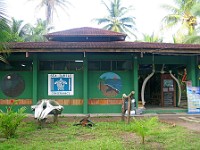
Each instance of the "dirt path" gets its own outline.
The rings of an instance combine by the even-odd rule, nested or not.
[[[172,124],[175,123],[177,125],[185,127],[191,130],[197,131],[200,132],[200,115],[160,115],[158,116],[161,121],[165,121]]]
[[[137,117],[154,116],[158,116],[161,122],[168,123],[173,125],[174,124],[180,126],[182,126],[191,130],[197,131],[200,132],[200,115],[196,115],[180,114],[164,114],[160,115],[161,114],[157,115],[145,115],[135,116]],[[96,123],[97,122],[103,122],[120,121],[121,119],[121,117],[119,116],[97,116],[93,115],[91,118],[92,121]],[[67,116],[67,115],[63,117],[59,117],[59,121],[76,122],[80,121],[84,116],[85,115],[77,116]],[[47,121],[50,122],[54,121],[53,120],[51,116],[48,116],[48,117]],[[26,120],[34,120],[33,116],[29,116]]]

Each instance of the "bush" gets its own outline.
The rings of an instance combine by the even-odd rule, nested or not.
[[[22,107],[16,111],[13,110],[13,106],[17,104],[18,101],[11,100],[12,106],[6,108],[6,112],[2,112],[4,111],[0,110],[0,132],[2,132],[5,136],[8,139],[12,137],[14,137],[16,131],[18,126],[19,126],[21,122],[26,116],[24,112],[25,112],[26,108],[27,107]]]
[[[135,119],[134,117],[133,127],[133,131],[137,134],[142,137],[142,144],[144,144],[144,141],[145,137],[151,133],[153,129],[158,123],[158,117],[151,117],[153,118],[149,118]]]

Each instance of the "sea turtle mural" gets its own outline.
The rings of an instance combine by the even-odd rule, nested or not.
[[[120,76],[115,73],[111,72],[107,72],[103,74],[102,74],[99,79],[99,87],[100,91],[104,94],[103,95],[110,97],[113,97],[120,93],[122,86],[122,84]]]

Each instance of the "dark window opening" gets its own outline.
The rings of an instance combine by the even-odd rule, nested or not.
[[[83,62],[76,62],[75,60],[73,61],[40,61],[39,66],[39,70],[43,71],[54,70],[70,71],[75,71],[84,69],[83,68]]]
[[[122,60],[118,61],[114,60],[107,61],[108,60],[104,61],[89,61],[88,64],[88,69],[91,71],[119,71],[132,70],[133,66],[132,67],[132,62],[130,61],[126,61]]]

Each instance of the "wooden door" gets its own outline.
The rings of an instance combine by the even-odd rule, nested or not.
[[[162,74],[161,77],[161,106],[165,107],[176,106],[176,86],[175,82],[171,76],[169,75],[171,74]]]

